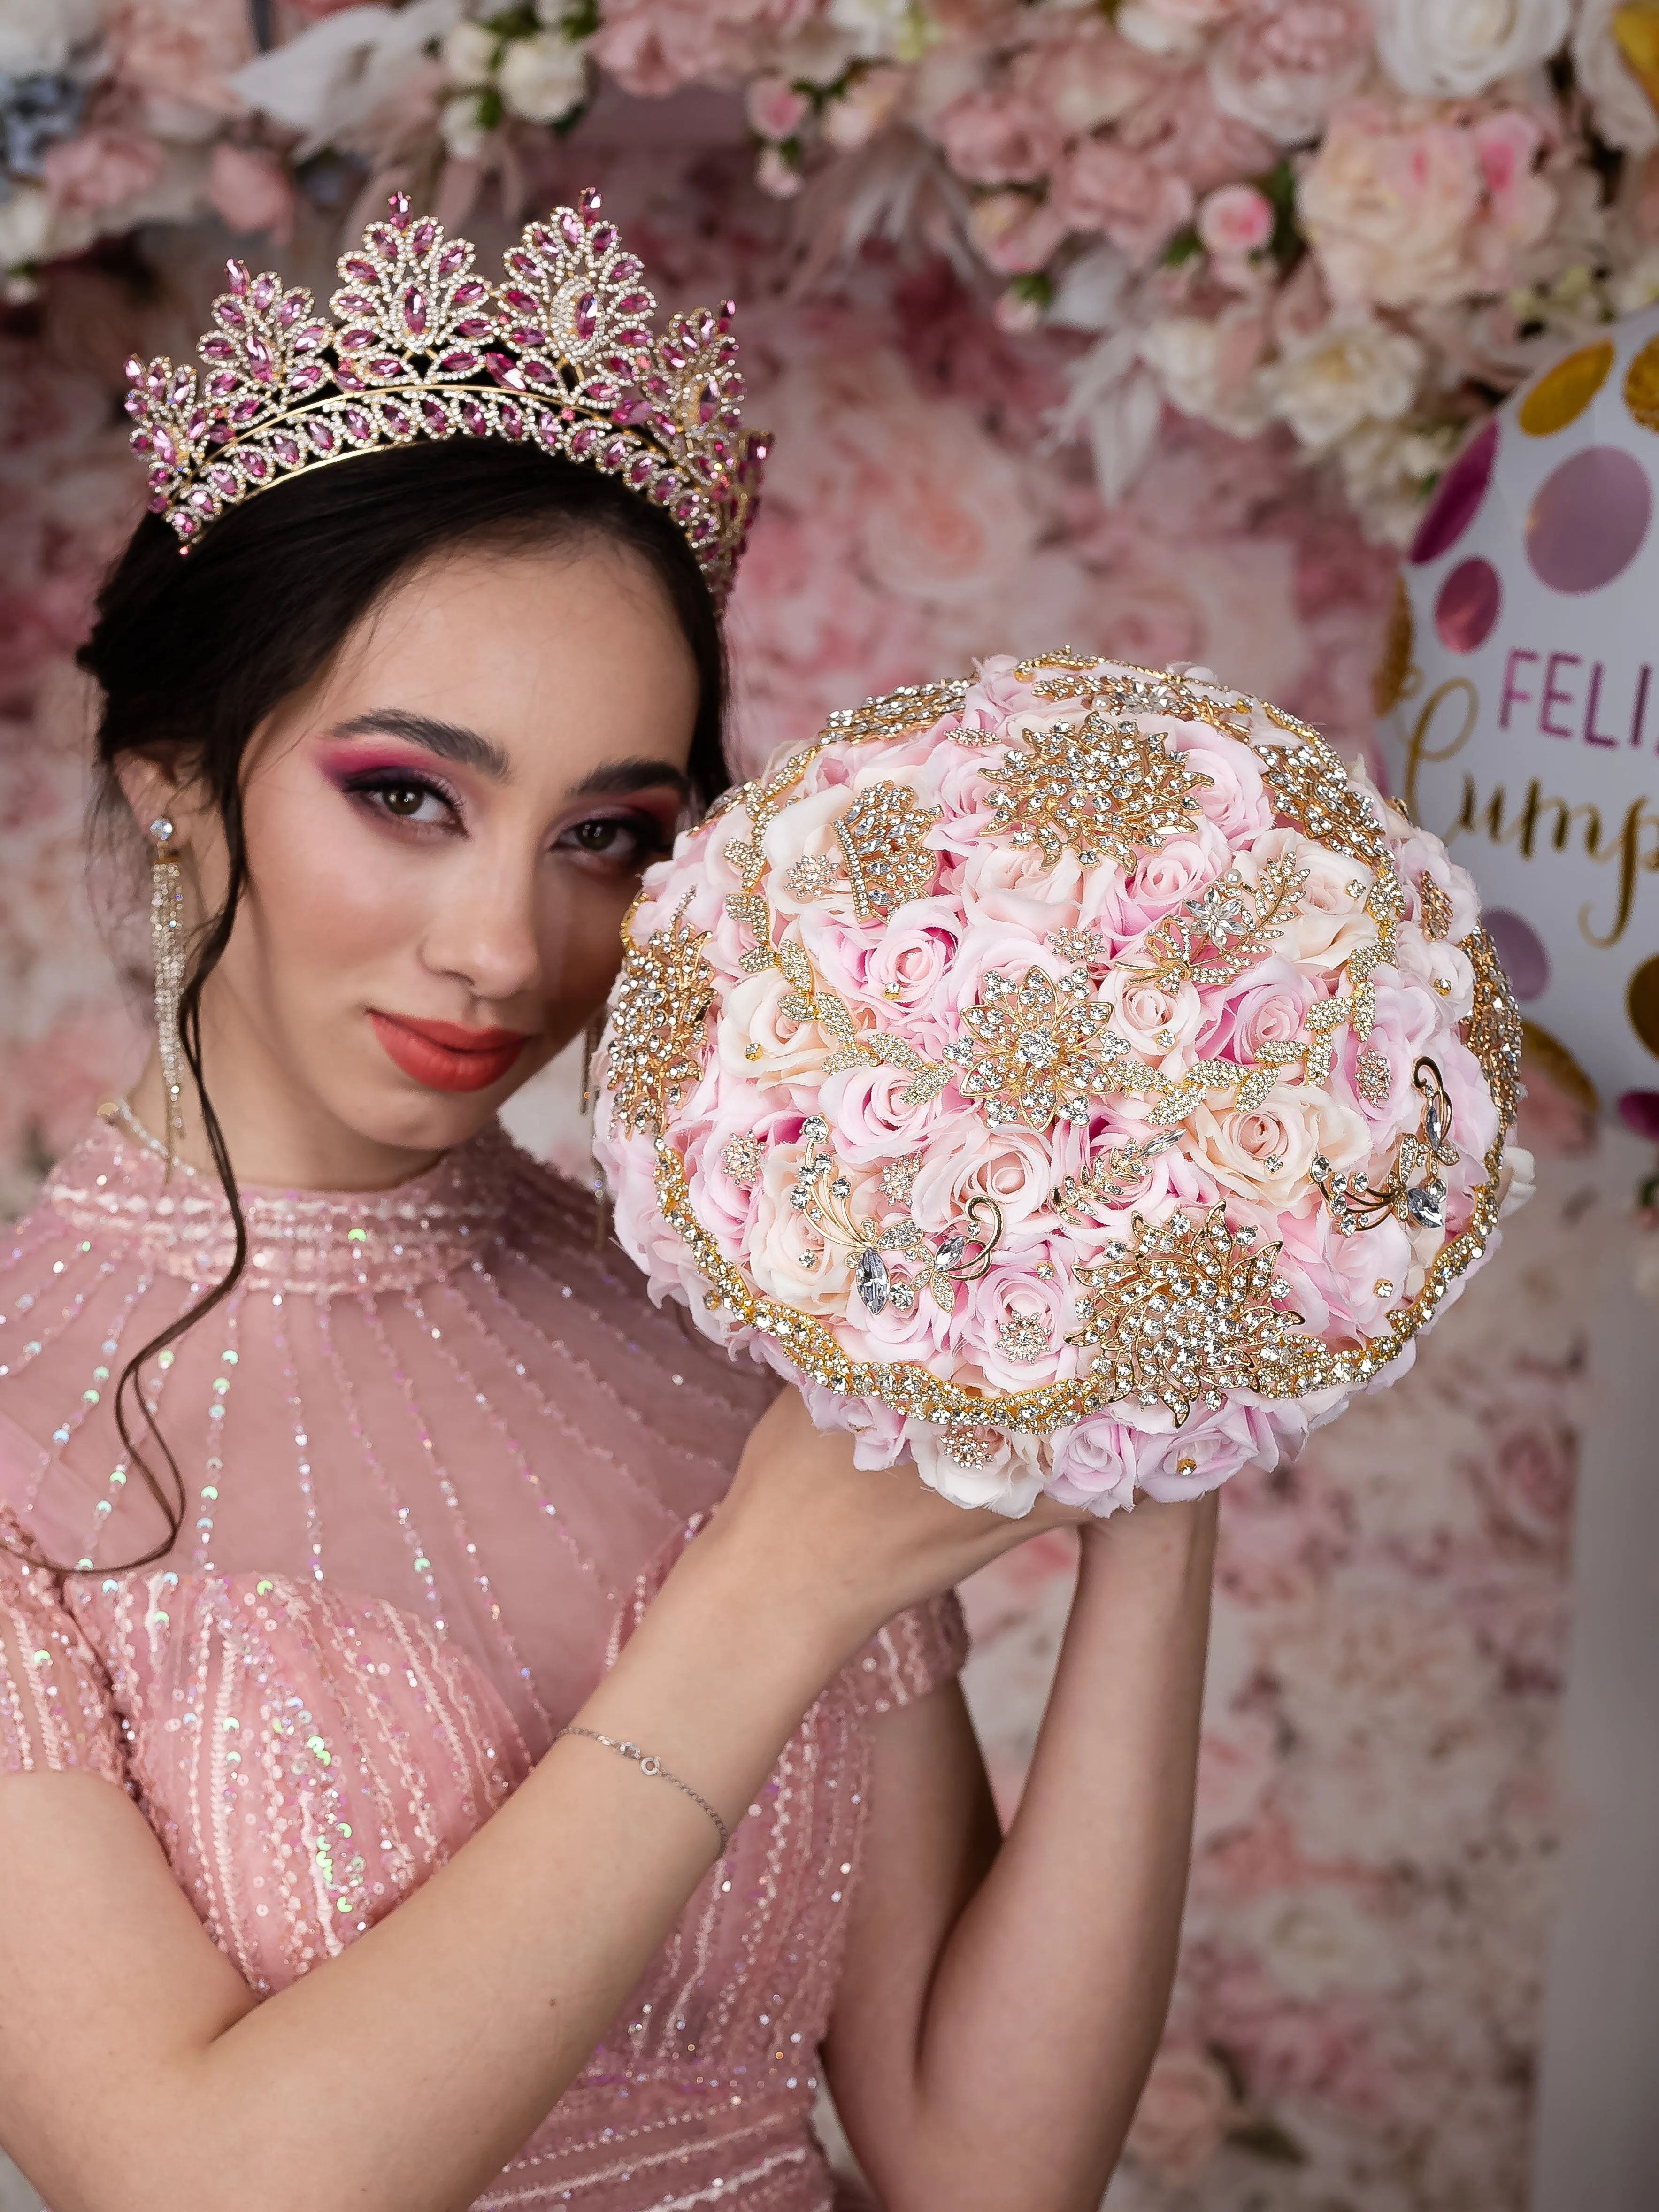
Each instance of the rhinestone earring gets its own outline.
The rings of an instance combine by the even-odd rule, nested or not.
[[[591,1187],[594,1201],[593,1249],[602,1250],[609,1233],[611,1212],[608,1190],[594,1151],[599,1086],[595,1078],[594,1061],[604,1036],[605,1018],[602,1013],[589,1023],[584,1036],[582,1110],[589,1123]]]
[[[178,856],[171,844],[175,826],[169,817],[159,817],[149,827],[155,847],[151,878],[151,921],[155,1023],[166,1099],[165,1134],[168,1177],[179,1156],[183,1137],[182,1105],[183,1054],[178,1012],[185,978],[182,875]]]

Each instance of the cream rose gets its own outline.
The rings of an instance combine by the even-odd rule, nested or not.
[[[1413,404],[1427,362],[1424,348],[1407,333],[1386,327],[1365,311],[1340,309],[1320,329],[1285,340],[1274,363],[1263,372],[1263,385],[1272,415],[1287,423],[1302,446],[1316,453],[1327,449],[1364,422],[1397,420]]]
[[[766,1152],[744,1245],[747,1268],[759,1291],[792,1307],[826,1320],[845,1316],[853,1291],[846,1246],[829,1240],[790,1200],[806,1147],[797,1142],[771,1145]],[[854,1214],[867,1213],[880,1191],[874,1176],[845,1170],[854,1183]]]
[[[1312,1198],[1311,1163],[1321,1153],[1340,1171],[1364,1164],[1371,1149],[1370,1133],[1362,1116],[1316,1086],[1279,1084],[1259,1105],[1247,1110],[1201,1104],[1194,1111],[1190,1125],[1194,1152],[1224,1188],[1279,1212],[1308,1205]]]
[[[757,1084],[811,1085],[829,1048],[815,1022],[799,1021],[782,1011],[782,1002],[792,988],[780,971],[774,968],[732,986],[724,996],[716,1028],[717,1049],[723,1074]]]
[[[1377,928],[1365,905],[1373,881],[1371,871],[1363,863],[1286,830],[1272,830],[1252,842],[1247,861],[1259,870],[1273,861],[1288,858],[1308,877],[1297,895],[1296,914],[1285,922],[1273,948],[1278,956],[1309,969],[1328,971],[1341,968],[1360,945],[1374,939]]]
[[[1038,1455],[1020,1452],[1011,1437],[981,1430],[971,1433],[985,1455],[980,1464],[964,1465],[954,1449],[952,1438],[927,1424],[914,1420],[906,1425],[905,1441],[921,1477],[929,1487],[963,1507],[987,1507],[1010,1518],[1024,1517],[1036,1501],[1048,1471],[1046,1449]]]
[[[1480,209],[1482,180],[1468,134],[1445,122],[1410,123],[1401,111],[1375,99],[1356,97],[1337,108],[1320,149],[1297,185],[1298,211],[1330,295],[1339,304],[1395,307],[1447,303],[1459,296],[1467,283],[1465,237]]]

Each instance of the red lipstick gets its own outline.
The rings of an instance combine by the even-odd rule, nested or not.
[[[370,1018],[380,1043],[396,1066],[423,1087],[455,1093],[486,1089],[507,1074],[529,1039],[528,1035],[495,1027],[473,1030],[446,1022],[390,1015],[371,1008]]]

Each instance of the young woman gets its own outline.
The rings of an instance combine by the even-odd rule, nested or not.
[[[728,1365],[593,1240],[591,1205],[506,1142],[495,1109],[601,1008],[640,870],[723,781],[721,639],[705,569],[669,510],[593,467],[493,435],[453,434],[310,470],[229,507],[182,561],[163,520],[147,517],[107,585],[85,659],[105,696],[99,749],[109,793],[180,873],[200,1036],[178,1137],[161,1056],[51,1177],[0,1275],[0,2142],[58,2212],[448,2212],[464,2206],[825,2212],[834,2192],[809,2122],[821,2069],[887,2212],[1088,2212],[1110,2175],[1164,2014],[1184,1886],[1214,1500],[1084,1524],[1079,1588],[1027,1794],[1002,1838],[955,1677],[964,1644],[951,1586],[1061,1513],[1012,1522],[945,1504],[904,1469],[861,1473],[788,1391]]]

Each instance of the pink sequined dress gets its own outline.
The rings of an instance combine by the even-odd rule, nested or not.
[[[207,1930],[258,1993],[279,1990],[392,1911],[504,1801],[589,1694],[700,1515],[718,1501],[772,1384],[708,1348],[674,1309],[653,1310],[624,1258],[592,1249],[590,1202],[489,1130],[414,1183],[374,1196],[246,1193],[251,1264],[232,1297],[163,1357],[158,1413],[185,1479],[189,1510],[178,1547],[149,1568],[118,1568],[157,1540],[160,1517],[119,1449],[110,1405],[122,1363],[222,1274],[230,1253],[228,1208],[209,1177],[164,1179],[155,1155],[102,1124],[56,1170],[0,1266],[0,1510],[9,1542],[68,1572],[0,1554],[0,1770],[87,1767],[133,1794]],[[719,2204],[745,2212],[827,2212],[834,2191],[808,2121],[860,1854],[872,1717],[947,1680],[963,1656],[960,1614],[951,1601],[900,1616],[820,1695],[718,1864],[578,2079],[478,2205],[641,2212]]]

